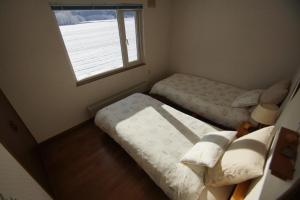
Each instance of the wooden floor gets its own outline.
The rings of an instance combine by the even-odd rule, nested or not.
[[[56,199],[67,200],[79,200],[130,199],[153,200],[168,199],[165,194],[161,191],[147,175],[121,147],[116,143],[106,134],[99,129],[90,121],[82,126],[66,134],[61,135],[50,141],[46,142],[41,145],[41,151],[42,155]]]

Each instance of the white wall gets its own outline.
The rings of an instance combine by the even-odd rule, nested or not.
[[[156,0],[156,8],[144,8],[144,41],[146,61],[147,65],[93,82],[79,87],[75,86],[75,81],[66,51],[54,17],[49,7],[47,0],[29,0],[25,1],[9,0],[0,2],[1,43],[0,52],[0,86],[16,110],[39,143],[88,119],[87,106],[95,102],[106,98],[143,81],[155,82],[172,71],[195,74],[246,88],[265,87],[274,81],[291,75],[300,64],[300,36],[300,21],[295,0],[249,0],[245,1],[231,0],[227,1],[215,0]],[[145,3],[145,0],[49,0],[53,3],[83,4],[120,3]]]
[[[34,200],[50,200],[52,199],[42,188],[27,172],[11,155],[4,147],[0,142],[0,194],[6,199]]]
[[[77,87],[59,30],[54,17],[50,9],[46,0],[30,0],[24,1],[11,0],[0,2],[0,12],[1,34],[0,41],[1,45],[0,50],[1,57],[0,62],[0,86],[14,107],[34,136],[39,143],[88,119],[87,106],[97,101],[108,97],[128,88],[144,81],[154,82],[162,77],[166,74],[168,57],[168,44],[170,0],[161,0],[156,2],[156,8],[144,8],[144,33],[146,60],[147,65],[93,82],[79,87]],[[113,2],[111,1],[71,0],[73,1],[64,0],[66,1],[52,1],[54,2],[77,3],[94,3]],[[121,0],[122,3],[131,1]],[[141,1],[134,1],[140,3]]]
[[[291,102],[289,97],[287,98],[282,112],[280,116],[275,125],[276,133],[273,144],[270,149],[270,153],[267,159],[264,175],[260,178],[256,180],[250,189],[249,193],[247,196],[246,200],[260,199],[262,200],[277,199],[281,195],[287,190],[288,190],[295,181],[300,178],[300,144],[298,147],[298,154],[296,164],[294,176],[293,180],[285,181],[282,180],[277,177],[272,175],[269,169],[274,151],[276,146],[279,132],[280,128],[283,127],[296,131],[300,125],[300,89]],[[300,80],[300,68],[295,74],[293,81],[292,88],[296,87],[297,80]],[[289,96],[292,94],[290,92]]]
[[[282,78],[290,77],[300,64],[300,30],[299,1],[291,0],[229,0],[225,1],[221,0],[172,0],[172,10],[171,41],[170,65],[173,71],[188,73],[206,77],[245,88],[249,88],[265,87],[269,85],[273,82]]]
[[[275,176],[271,175],[270,171],[268,171],[264,185],[260,198],[262,200],[275,199],[277,198],[290,188],[295,181],[300,178],[300,145],[298,145],[298,152],[295,169],[296,169],[294,173],[294,178],[291,180],[285,181]],[[300,124],[300,91],[298,91],[298,92],[291,102],[288,104],[286,108],[281,115],[277,123],[278,128],[279,127],[285,127],[295,131],[299,128]]]

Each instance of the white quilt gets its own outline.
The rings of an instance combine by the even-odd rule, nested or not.
[[[227,199],[230,189],[223,187],[216,189],[205,188],[203,181],[203,175],[204,167],[196,173],[179,161],[187,151],[196,143],[200,140],[203,135],[209,132],[216,131],[217,129],[203,122],[185,114],[150,97],[142,94],[137,93],[102,109],[96,114],[95,121],[96,125],[106,132],[128,152],[135,160],[148,174],[159,187],[172,199],[188,200],[207,199]]]
[[[155,84],[152,88],[150,93],[159,95],[165,97],[183,107],[219,124],[229,127],[233,128],[237,128],[243,121],[248,121],[250,114],[248,110],[244,108],[233,108],[231,105],[235,98],[247,90],[245,90],[229,85],[199,77],[190,75],[182,74],[175,74]]]

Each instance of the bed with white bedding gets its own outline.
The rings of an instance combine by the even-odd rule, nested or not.
[[[219,129],[181,112],[150,97],[142,94],[137,93],[102,109],[96,114],[95,121],[96,125],[108,134],[127,151],[127,152],[146,172],[152,179],[171,199],[190,200],[217,200],[227,199],[232,189],[232,186],[220,187],[205,187],[203,177],[204,167],[196,173],[188,167],[179,161],[187,151],[193,147],[206,133],[215,131]]]
[[[244,121],[248,121],[250,114],[249,110],[246,108],[235,108],[231,106],[236,97],[247,91],[242,89],[226,84],[206,79],[201,77],[183,74],[175,74],[155,84],[152,88],[150,93],[162,96],[183,107],[197,114],[221,125],[232,128],[236,128]]]

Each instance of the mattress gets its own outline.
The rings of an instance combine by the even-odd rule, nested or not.
[[[222,83],[195,76],[183,74],[175,74],[155,84],[152,88],[150,93],[159,95],[165,97],[170,100],[183,107],[197,114],[221,125],[232,128],[236,128],[244,121],[248,121],[250,114],[249,110],[245,108],[236,108],[230,107],[235,98],[247,90],[245,90],[229,85]]]
[[[218,130],[218,129],[210,125],[181,112],[150,97],[142,94],[137,93],[106,107],[97,112],[95,119],[95,124],[108,134],[127,151],[127,152],[144,170],[161,189],[172,199],[188,200],[209,199],[227,199],[232,187],[209,188],[204,186],[203,177],[205,168],[204,167],[195,172],[179,161],[185,153],[207,133]]]

